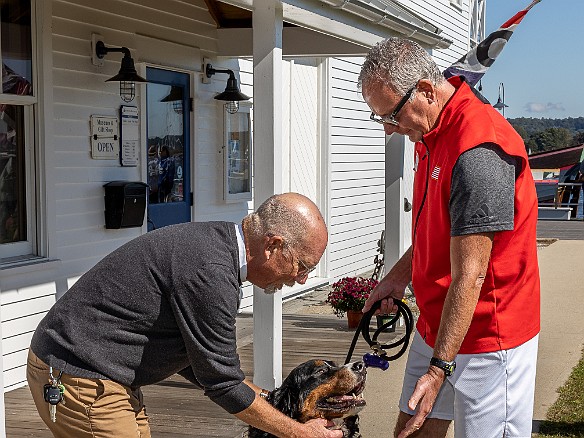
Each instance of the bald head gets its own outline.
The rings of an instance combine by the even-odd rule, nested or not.
[[[256,212],[250,215],[253,231],[259,235],[280,235],[291,245],[300,249],[310,246],[314,246],[317,242],[324,240],[323,251],[327,240],[327,229],[323,218],[317,206],[306,196],[296,193],[286,193],[272,196],[260,205]]]

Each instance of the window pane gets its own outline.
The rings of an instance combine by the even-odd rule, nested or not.
[[[0,105],[0,244],[23,241],[27,239],[25,184],[26,178],[24,156],[25,151],[24,138],[24,110],[23,106],[7,105]]]
[[[3,93],[22,95],[32,95],[32,57],[31,34],[31,11],[30,0],[3,0],[1,4],[0,11],[1,21],[0,25],[1,33],[2,67],[2,83]]]
[[[183,192],[184,145],[183,112],[182,104],[184,93],[184,87],[153,83],[148,83],[147,87],[148,146],[148,172],[149,200],[150,204],[184,201]]]

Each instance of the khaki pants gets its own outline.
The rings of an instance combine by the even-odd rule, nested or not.
[[[43,386],[49,382],[49,367],[29,349],[27,368],[27,381],[37,409],[42,419],[56,438],[151,438],[150,430],[141,391],[137,390],[133,391],[130,388],[110,380],[79,378],[64,374],[61,378],[61,382],[65,387],[65,404],[60,403],[57,407],[56,422],[52,422],[49,415],[49,404],[44,401]],[[58,377],[59,370],[53,370],[53,376]]]

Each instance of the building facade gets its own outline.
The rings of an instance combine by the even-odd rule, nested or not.
[[[376,2],[352,0],[349,9],[336,8],[333,0],[317,9],[313,0],[304,1],[310,13],[302,17],[295,8],[299,2],[273,1],[280,8],[284,44],[276,59],[279,75],[266,83],[254,78],[262,71],[257,59],[263,40],[244,45],[252,29],[251,24],[221,26],[230,12],[249,19],[258,0],[209,1],[201,0],[101,0],[6,0],[1,2],[1,48],[3,89],[0,98],[0,317],[3,392],[25,385],[26,352],[35,327],[55,301],[86,271],[118,246],[154,228],[177,222],[219,220],[238,222],[267,196],[261,178],[277,176],[280,181],[268,192],[298,191],[318,203],[330,228],[330,244],[321,263],[305,286],[284,290],[284,299],[346,275],[355,275],[371,270],[380,234],[386,228],[388,195],[387,152],[395,141],[402,152],[398,181],[406,198],[411,177],[407,140],[386,139],[382,129],[368,121],[369,111],[356,88],[357,77],[365,50],[385,36],[411,34],[427,47],[443,68],[468,51],[482,0],[412,0]],[[207,64],[218,70],[233,70],[243,92],[252,98],[232,114],[214,97],[225,89],[227,74],[206,75]],[[263,138],[264,120],[270,120],[263,103],[276,90],[281,107],[272,114],[282,127],[274,130],[279,146],[268,170],[261,164],[272,145]],[[133,59],[137,74],[148,81],[122,91],[124,82],[105,82],[117,74],[126,53]],[[143,217],[128,204],[123,219],[110,200],[121,194],[128,203],[146,203]],[[408,246],[408,213],[403,212],[400,222],[404,237],[397,252]],[[242,311],[252,310],[253,287],[245,285]],[[406,21],[395,19],[398,7],[408,12]],[[363,12],[389,17],[375,23]],[[228,37],[233,31],[247,32],[247,38]],[[102,45],[109,49],[101,58],[96,47]],[[331,24],[323,32],[318,20]],[[402,211],[400,202],[390,208]],[[351,37],[340,35],[352,28]],[[388,5],[379,11],[377,3]]]

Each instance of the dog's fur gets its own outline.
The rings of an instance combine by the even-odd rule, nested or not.
[[[366,369],[364,363],[360,361],[342,366],[338,366],[333,362],[322,360],[310,360],[300,365],[293,370],[284,381],[281,386],[270,393],[267,400],[274,407],[293,419],[303,423],[313,418],[323,418],[331,420],[342,419],[340,426],[346,438],[360,438],[357,415],[365,405],[365,401],[362,397],[366,379]],[[248,438],[266,438],[274,436],[251,426],[248,431]]]

